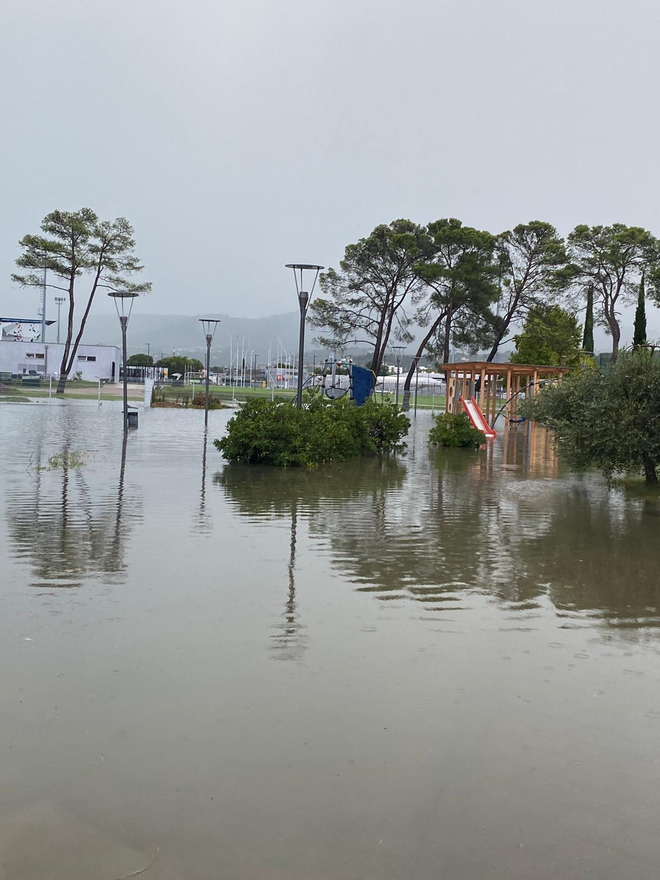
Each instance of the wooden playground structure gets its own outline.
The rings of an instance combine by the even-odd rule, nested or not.
[[[561,378],[570,369],[566,367],[554,366],[528,365],[475,361],[469,362],[443,364],[440,369],[446,376],[446,413],[454,413],[463,411],[462,397],[465,401],[475,398],[487,424],[493,427],[498,413],[503,410],[506,426],[517,423],[519,402],[522,394],[534,396],[538,391],[541,383]],[[498,396],[498,389],[504,391],[504,397]]]

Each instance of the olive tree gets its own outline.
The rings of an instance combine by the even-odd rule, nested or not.
[[[647,485],[657,485],[657,468],[660,463],[660,357],[655,357],[645,348],[631,352],[623,352],[608,371],[587,368],[568,375],[558,384],[550,385],[523,405],[523,414],[552,429],[556,435],[559,454],[577,468],[595,467],[608,476],[618,473],[643,472]]]

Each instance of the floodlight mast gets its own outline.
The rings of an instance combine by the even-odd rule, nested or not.
[[[398,406],[399,396],[399,391],[400,369],[402,357],[402,353],[405,349],[405,346],[401,345],[396,345],[392,347],[395,352],[397,372],[396,379],[396,384],[395,405]]]
[[[298,362],[298,376],[296,402],[298,409],[302,408],[303,375],[305,322],[307,310],[320,272],[324,267],[316,264],[298,264],[292,263],[284,266],[293,270],[300,311],[299,347]],[[309,290],[305,290],[305,279],[309,279],[309,275],[305,276],[304,272],[311,272],[313,278]]]
[[[205,428],[208,424],[208,417],[210,397],[210,371],[211,347],[215,333],[217,329],[217,325],[222,322],[218,319],[202,318],[199,320],[202,325],[205,336],[207,349],[206,354],[206,371],[205,394]]]

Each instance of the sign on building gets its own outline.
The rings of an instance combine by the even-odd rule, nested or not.
[[[41,341],[41,324],[37,322],[24,322],[1,322],[2,333],[1,337],[3,341],[32,342],[37,342]]]

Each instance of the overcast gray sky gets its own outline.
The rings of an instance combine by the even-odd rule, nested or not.
[[[296,308],[292,282],[282,264],[295,260],[337,265],[345,245],[368,233],[376,224],[404,216],[423,223],[447,215],[495,232],[530,219],[549,220],[565,234],[578,222],[638,224],[660,234],[657,91],[660,5],[656,0],[320,0],[3,0],[0,39],[3,132],[0,237],[2,312],[15,311],[35,295],[12,292],[9,280],[20,239],[50,210],[90,206],[103,217],[126,216],[135,227],[139,253],[155,291],[139,308],[150,312],[195,313],[211,310],[253,317]]]

